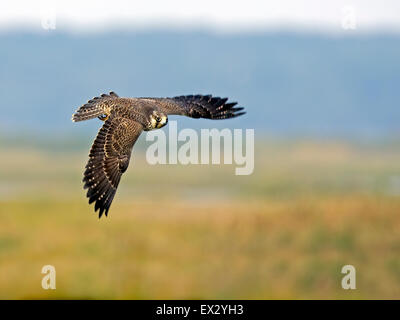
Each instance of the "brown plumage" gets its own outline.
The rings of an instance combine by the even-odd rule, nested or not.
[[[160,128],[166,125],[168,121],[167,115],[183,115],[195,118],[220,119],[233,118],[244,114],[243,109],[235,107],[236,102],[227,103],[227,98],[212,97],[211,95],[193,95],[170,98],[121,98],[113,92],[93,98],[79,108],[72,117],[72,121],[76,122],[96,118],[103,120],[104,124],[100,130],[91,148],[83,180],[85,189],[88,189],[87,194],[90,203],[95,202],[95,211],[99,210],[99,218],[104,212],[107,217],[110,206],[113,200],[122,175],[128,168],[133,146],[143,130],[147,131]]]

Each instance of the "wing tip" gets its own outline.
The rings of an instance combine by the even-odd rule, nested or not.
[[[101,203],[97,209],[95,207],[95,212],[99,211],[98,215],[98,219],[100,219],[103,215],[104,213],[105,217],[108,217],[108,212],[110,207],[105,206],[107,205],[102,204]],[[97,201],[96,204],[98,203]]]
[[[238,117],[243,115],[247,113],[248,112],[243,111],[243,112],[236,113],[235,112],[234,117]]]
[[[240,116],[245,114],[245,112],[238,112],[244,110],[244,107],[234,107],[239,103],[235,101],[229,101],[229,98],[227,97],[212,96],[211,94],[203,95],[198,94],[196,95],[181,96],[173,97],[176,99],[187,104],[187,106],[189,109],[187,115],[193,118],[197,118],[220,119],[226,119]]]

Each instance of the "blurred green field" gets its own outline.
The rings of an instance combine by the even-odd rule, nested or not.
[[[146,163],[143,151],[134,152],[134,159],[122,181],[108,218],[99,219],[87,203],[81,181],[83,169],[87,159],[87,149],[79,149],[75,151],[49,151],[42,148],[0,147],[0,299],[98,299],[102,298],[139,299],[231,299],[340,298],[345,299],[400,298],[400,147],[396,145],[365,145],[327,141],[322,142],[310,141],[285,142],[259,141],[256,147],[255,171],[251,176],[234,176],[234,165],[167,165],[151,166]],[[347,264],[355,265],[357,272],[357,290],[341,289],[341,267]],[[41,286],[41,267],[48,264],[54,265],[57,272],[57,290],[43,290]]]

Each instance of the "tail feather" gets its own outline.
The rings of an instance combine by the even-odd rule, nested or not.
[[[95,97],[87,102],[87,103],[83,105],[73,114],[72,119],[73,122],[77,122],[91,119],[102,116],[109,113],[107,101],[118,98],[117,94],[113,92],[108,93],[110,94],[103,94],[99,97]]]

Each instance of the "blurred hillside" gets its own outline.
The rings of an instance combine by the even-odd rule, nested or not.
[[[80,105],[95,95],[112,90],[123,96],[170,96],[195,93],[210,93],[231,98],[247,108],[247,116],[228,122],[201,122],[189,119],[181,119],[182,126],[223,127],[248,127],[272,135],[287,135],[351,137],[370,138],[380,136],[387,137],[400,132],[399,122],[400,112],[398,105],[400,93],[397,87],[400,82],[400,40],[398,36],[379,34],[338,36],[286,33],[275,33],[232,35],[216,35],[200,33],[147,32],[137,33],[118,32],[102,34],[74,35],[53,31],[39,34],[17,33],[0,33],[0,105],[1,119],[0,132],[9,139],[18,132],[47,136],[59,134],[63,136],[78,132],[86,132],[99,125],[92,123],[83,125],[76,129],[70,121],[71,113]]]

